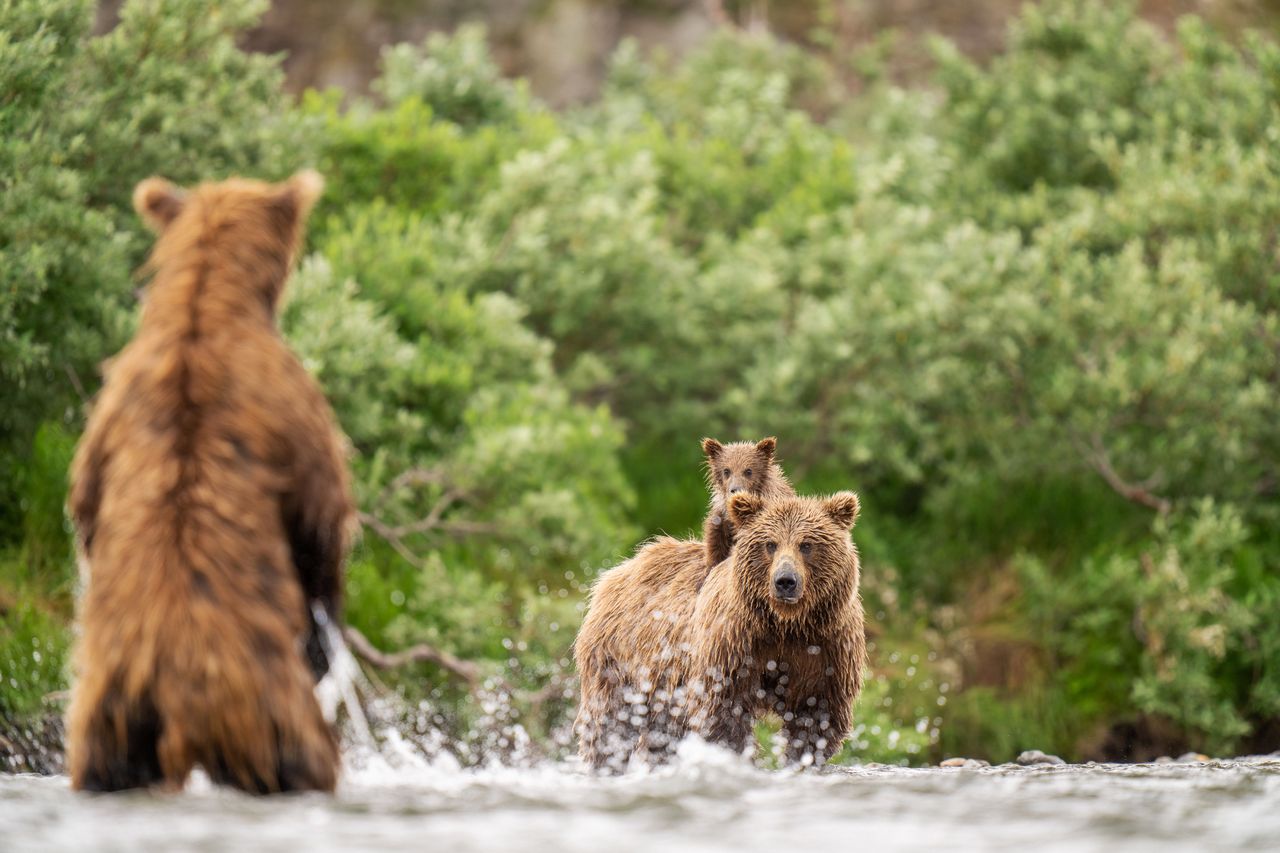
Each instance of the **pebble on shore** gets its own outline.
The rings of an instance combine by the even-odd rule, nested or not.
[[[1067,763],[1057,755],[1049,755],[1039,750],[1028,750],[1021,753],[1016,760],[1016,764],[1024,766],[1047,765],[1063,765]]]
[[[990,762],[982,759],[976,759],[960,757],[954,757],[942,761],[939,766],[943,768],[979,769],[992,766]]]

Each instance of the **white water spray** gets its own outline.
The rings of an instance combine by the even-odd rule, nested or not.
[[[338,703],[345,707],[350,724],[352,736],[358,746],[375,752],[377,748],[377,743],[371,731],[357,692],[357,681],[369,689],[362,673],[336,625],[329,619],[327,611],[319,602],[313,602],[312,610],[324,653],[329,663],[328,671],[316,689],[322,709],[330,722],[335,722]]]

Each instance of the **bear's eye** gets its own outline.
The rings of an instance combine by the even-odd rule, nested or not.
[[[731,475],[731,471],[729,468],[725,468],[724,470],[723,468],[723,476],[727,478]]]
[[[799,546],[799,549],[802,554],[807,556],[811,552],[812,548],[812,543],[806,541],[802,541]]]
[[[746,477],[750,478],[752,475],[752,469],[748,468],[749,469],[746,469],[744,473]]]
[[[778,547],[776,542],[770,541],[766,543],[766,548],[767,552],[771,555],[775,553]]]

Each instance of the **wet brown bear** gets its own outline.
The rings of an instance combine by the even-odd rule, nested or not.
[[[857,496],[846,492],[827,498],[787,498],[767,503],[757,495],[737,494],[729,500],[729,514],[739,531],[730,560],[696,589],[704,570],[701,543],[662,538],[645,545],[632,559],[602,576],[593,592],[590,608],[574,647],[581,684],[581,699],[576,723],[582,759],[591,767],[622,770],[633,755],[661,760],[689,730],[741,751],[750,746],[753,721],[772,710],[781,717],[788,761],[823,764],[838,750],[849,729],[852,705],[861,689],[866,656],[857,553],[848,536],[858,511]]]
[[[711,493],[710,509],[704,523],[705,560],[708,571],[728,557],[734,541],[734,527],[731,520],[726,517],[726,509],[729,498],[734,494],[744,492],[762,497],[767,501],[794,496],[795,492],[775,460],[776,438],[770,437],[755,443],[741,442],[724,445],[712,438],[703,438],[702,448],[706,457],[708,485]]]
[[[139,184],[134,205],[159,235],[148,266],[152,275],[136,337],[113,361],[73,463],[69,503],[86,567],[72,703],[68,721],[68,759],[74,789],[111,790],[154,785],[181,788],[194,764],[201,764],[214,781],[258,793],[303,789],[333,790],[338,766],[337,744],[315,698],[305,648],[312,630],[311,605],[317,602],[336,617],[342,605],[342,565],[349,543],[353,509],[340,434],[322,393],[278,334],[275,314],[308,214],[322,186],[318,175],[303,172],[281,185],[233,179],[185,192],[157,178]]]

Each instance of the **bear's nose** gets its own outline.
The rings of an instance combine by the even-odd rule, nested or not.
[[[735,484],[730,486],[729,493],[731,496],[739,493],[744,491],[743,487],[739,485]]]
[[[794,602],[799,598],[800,586],[800,579],[798,575],[790,564],[784,564],[773,574],[773,584],[775,596],[781,600],[788,602]]]

